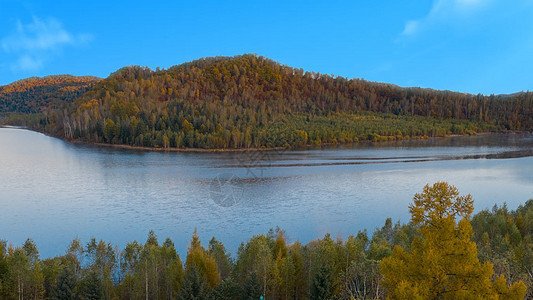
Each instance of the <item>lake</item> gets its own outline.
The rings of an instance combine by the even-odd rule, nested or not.
[[[472,194],[477,211],[506,203],[511,210],[533,197],[533,134],[496,134],[374,144],[370,143],[286,151],[230,152],[148,152],[70,143],[27,130],[0,127],[0,238],[19,246],[29,237],[35,240],[43,258],[63,254],[70,241],[78,236],[85,243],[93,236],[122,247],[129,241],[137,240],[144,243],[151,228],[162,241],[170,236],[183,259],[193,231],[196,227],[205,246],[212,235],[221,240],[233,254],[241,242],[278,226],[286,231],[290,241],[299,240],[304,243],[323,236],[328,232],[335,236],[346,237],[366,228],[371,233],[389,217],[396,221],[409,222],[408,205],[425,184],[444,180],[458,187],[461,194]]]

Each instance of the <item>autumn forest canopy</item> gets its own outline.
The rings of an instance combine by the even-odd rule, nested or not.
[[[24,80],[0,88],[0,112],[4,117],[3,124],[22,125],[64,138],[84,141],[145,147],[222,149],[237,148],[292,147],[326,144],[417,138],[507,130],[533,130],[533,94],[529,92],[497,96],[474,95],[455,92],[416,88],[402,88],[391,84],[379,83],[309,72],[283,65],[260,56],[247,54],[242,56],[205,58],[175,66],[164,70],[134,66],[122,68],[103,80],[91,77],[57,76]]]

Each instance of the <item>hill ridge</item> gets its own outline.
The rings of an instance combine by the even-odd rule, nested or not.
[[[533,93],[524,93],[508,97],[488,96],[412,87],[404,88],[393,84],[372,82],[361,79],[350,79],[291,67],[254,53],[230,57],[206,57],[155,71],[147,67],[127,66],[119,69],[106,78],[95,83],[85,92],[80,94],[63,111],[48,119],[43,126],[46,130],[67,138],[100,143],[121,144],[140,147],[225,149],[230,148],[293,147],[313,144],[338,143],[366,140],[398,139],[471,133],[498,130],[533,130]]]

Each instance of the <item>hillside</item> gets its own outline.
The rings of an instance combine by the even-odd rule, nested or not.
[[[61,107],[64,102],[69,103],[90,89],[96,83],[102,79],[87,76],[81,77],[69,75],[55,75],[41,78],[35,77],[20,80],[5,86],[0,86],[0,113],[16,112],[19,113],[39,113],[45,110],[53,109]]]
[[[282,65],[269,59],[252,55],[243,56],[206,58],[172,67],[167,70],[156,70],[135,66],[125,67],[99,82],[74,101],[67,111],[56,113],[44,122],[39,122],[49,132],[71,139],[146,147],[222,148],[296,147],[311,144],[338,143],[372,140],[382,140],[472,133],[499,130],[533,130],[533,94],[528,92],[509,96],[485,96],[417,88],[402,88],[394,85],[320,74]]]

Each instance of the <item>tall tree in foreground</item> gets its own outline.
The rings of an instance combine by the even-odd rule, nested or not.
[[[249,300],[260,299],[261,296],[263,291],[263,288],[258,276],[257,276],[255,272],[250,275],[245,283],[244,282],[243,289],[243,293],[241,297],[241,299],[245,300]]]
[[[193,268],[198,272],[199,276],[205,279],[207,283],[208,288],[212,289],[216,287],[220,281],[220,273],[219,275],[217,264],[214,258],[208,253],[202,245],[201,247],[201,242],[197,233],[196,229],[195,229],[190,245],[188,249],[188,253],[186,259],[186,271],[185,278],[195,278],[187,275]]]
[[[207,280],[205,275],[200,272],[195,265],[191,265],[188,269],[183,281],[183,284],[176,297],[177,300],[200,300],[207,299],[209,294],[209,289]]]
[[[318,271],[318,273],[316,274],[311,287],[311,299],[318,300],[328,300],[333,298],[335,289],[334,285],[334,281],[332,277],[331,270],[327,266],[323,265]]]
[[[78,286],[78,291],[77,295],[79,299],[88,300],[101,300],[106,299],[105,294],[104,288],[102,283],[102,279],[99,276],[94,270],[90,270],[86,275],[81,281],[81,282]]]
[[[76,299],[75,289],[77,280],[74,268],[72,267],[65,267],[61,272],[57,279],[57,282],[52,292],[50,299],[55,300],[72,300]]]
[[[413,240],[410,252],[406,252],[401,246],[395,246],[392,256],[382,259],[381,266],[385,286],[388,290],[390,298],[397,299],[471,299],[475,298],[494,299],[524,299],[526,288],[522,281],[509,286],[502,275],[493,281],[493,265],[487,262],[481,265],[477,256],[477,245],[471,240],[472,230],[470,222],[470,216],[473,211],[473,201],[471,195],[461,196],[456,188],[445,182],[437,182],[433,186],[425,185],[423,192],[414,195],[414,203],[409,206],[412,222],[419,227],[422,238],[417,237]],[[461,218],[457,224],[455,218]]]
[[[7,243],[4,241],[0,240],[0,298],[3,297],[7,297],[7,289],[6,285],[9,278],[8,259],[8,252]]]

